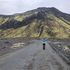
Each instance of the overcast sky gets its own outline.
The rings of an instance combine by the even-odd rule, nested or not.
[[[40,7],[54,7],[62,11],[62,12],[69,13],[70,15],[70,0],[0,0],[0,14],[6,14],[10,15],[11,14],[24,12],[30,10]]]

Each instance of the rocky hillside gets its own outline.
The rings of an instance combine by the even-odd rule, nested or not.
[[[0,15],[0,38],[8,38],[23,37],[36,37],[45,38],[43,37],[52,38],[62,38],[60,39],[65,38],[70,38],[70,14],[67,14],[62,12],[55,8],[54,7],[50,8],[40,7],[42,8],[33,9],[35,10],[28,11],[24,13],[11,15],[10,16],[4,15]]]

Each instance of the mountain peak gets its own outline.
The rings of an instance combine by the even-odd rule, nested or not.
[[[39,7],[36,9],[57,9],[54,7]]]
[[[70,15],[68,14],[63,13],[54,7],[47,8],[45,7],[39,7],[39,8],[29,11],[28,11],[24,13],[14,15],[10,17],[5,17],[5,18],[1,16],[0,17],[0,38],[6,38],[11,36],[12,38],[15,37],[48,37],[53,38],[51,37],[56,38],[61,38],[59,37],[64,38],[70,38]]]

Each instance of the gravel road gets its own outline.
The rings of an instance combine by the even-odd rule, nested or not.
[[[64,60],[62,60],[62,58],[50,47],[48,43],[46,43],[46,48],[44,51],[42,48],[42,44],[41,40],[34,40],[34,43],[31,44],[26,46],[26,47],[12,53],[8,54],[7,55],[0,58],[0,70],[70,70],[70,66],[66,64]]]

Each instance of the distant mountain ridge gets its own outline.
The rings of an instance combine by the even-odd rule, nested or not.
[[[10,15],[11,16],[7,15],[0,15],[0,38],[8,38],[12,37],[10,38],[21,37],[34,37],[45,38],[43,37],[52,38],[70,38],[70,14],[68,14],[64,13],[53,7],[49,8],[43,7],[42,7],[29,11],[25,12],[25,13]]]

